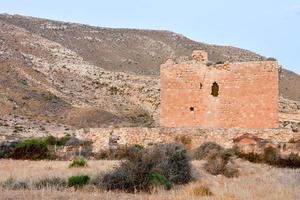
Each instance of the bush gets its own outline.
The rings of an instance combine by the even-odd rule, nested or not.
[[[282,157],[278,163],[279,166],[283,167],[296,168],[300,168],[300,156],[296,154],[292,153],[287,157],[288,158],[282,159]]]
[[[134,192],[135,190],[135,184],[134,175],[132,171],[131,172],[127,165],[127,161],[120,166],[120,168],[111,173],[106,174],[103,179],[102,184],[103,187],[108,190],[121,190],[127,192]]]
[[[28,189],[29,187],[27,183],[23,181],[18,181],[12,178],[10,178],[6,180],[3,184],[3,188],[10,190]]]
[[[65,180],[61,178],[57,177],[47,178],[49,177],[42,179],[41,179],[36,182],[33,183],[35,184],[33,184],[36,189],[40,189],[49,188],[58,190],[63,188],[66,187],[67,184]]]
[[[267,163],[271,165],[276,165],[277,161],[278,161],[279,157],[278,153],[276,149],[272,147],[268,147],[264,149],[263,159],[265,163]]]
[[[212,196],[213,194],[208,187],[200,185],[201,186],[198,186],[193,189],[193,194],[196,196]]]
[[[92,185],[99,187],[102,187],[103,184],[102,183],[104,175],[105,174],[100,173],[102,174],[99,174],[92,178],[89,183]]]
[[[57,138],[53,136],[48,136],[45,138],[45,142],[49,145],[65,146],[63,145],[65,145],[67,141],[71,139],[71,136],[66,136],[59,138]]]
[[[16,159],[23,159],[36,160],[45,159],[49,158],[50,154],[47,143],[45,140],[39,139],[29,139],[25,140],[16,145],[11,154],[9,157]]]
[[[237,148],[234,148],[235,155],[240,158],[247,160],[254,163],[258,163],[263,162],[263,156],[253,152],[247,153],[245,153],[241,151]]]
[[[194,150],[193,154],[193,158],[199,160],[205,159],[207,161],[204,165],[205,170],[211,174],[213,175],[217,175],[221,174],[227,177],[234,177],[238,176],[238,171],[237,167],[234,163],[232,157],[235,153],[233,151],[229,149],[225,149],[216,143],[214,142],[205,142],[196,149]]]
[[[196,149],[194,150],[193,154],[193,158],[197,160],[201,160],[206,158],[211,155],[209,154],[215,154],[220,153],[225,150],[224,149],[224,148],[217,144],[218,143],[212,142],[205,142]]]
[[[164,176],[158,173],[151,173],[149,176],[149,178],[150,184],[154,186],[159,185],[163,185],[166,190],[170,190],[172,187],[172,185],[170,181]]]
[[[79,188],[85,186],[83,185],[87,185],[90,179],[90,177],[86,175],[82,175],[78,176],[72,176],[68,178],[68,187],[72,187]]]
[[[272,57],[270,57],[266,59],[268,60],[266,61],[277,61],[277,59]]]
[[[217,175],[221,174],[227,177],[237,177],[238,175],[238,171],[237,167],[234,162],[232,158],[232,154],[230,150],[223,150],[223,151],[211,153],[209,155],[206,159],[207,159],[207,161],[204,166],[204,167],[206,170],[208,172],[213,175]]]
[[[176,150],[176,146],[175,148],[171,150],[170,154],[168,155],[168,159],[164,162],[165,166],[163,165],[164,172],[162,172],[172,183],[177,184],[185,184],[191,181],[191,167],[189,163],[190,159],[187,155],[186,150],[185,150],[180,147],[177,147],[180,149]]]
[[[183,184],[188,183],[191,179],[191,170],[188,157],[185,149],[180,145],[170,144],[168,145],[157,145],[140,151],[130,158],[122,163],[119,168],[112,172],[105,175],[103,179],[103,186],[108,190],[122,190],[128,192],[143,191],[150,192],[154,182],[157,183],[162,183],[167,190],[170,187],[168,183],[173,184]]]
[[[69,165],[69,169],[70,168],[77,167],[75,168],[83,167],[87,167],[87,161],[83,159],[77,159],[73,160]]]
[[[123,147],[118,147],[117,149],[113,149],[102,151],[96,156],[99,159],[119,160],[122,159],[131,159],[131,157],[136,157],[144,148],[142,145],[136,144],[128,147],[127,146]]]
[[[274,166],[279,167],[296,168],[300,168],[300,156],[296,154],[292,153],[285,157],[282,157],[276,148],[272,147],[267,147],[266,149],[265,147],[263,154],[259,154],[251,152],[249,153],[245,153],[240,150],[241,149],[235,148],[235,154],[239,157],[248,161],[256,163],[265,163]]]

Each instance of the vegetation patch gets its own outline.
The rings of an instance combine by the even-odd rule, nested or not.
[[[150,185],[155,186],[159,185],[163,185],[166,190],[171,190],[172,186],[172,184],[165,176],[158,173],[151,173],[149,176]]]
[[[18,125],[14,126],[13,134],[14,133],[18,133],[23,131],[24,129],[24,127],[19,125]]]
[[[224,152],[224,148],[222,147],[218,144],[214,142],[206,142],[204,143],[194,150],[193,155],[193,159],[200,160],[207,158],[211,154],[220,154],[223,150]]]
[[[131,146],[118,147],[117,149],[102,150],[99,154],[95,155],[96,158],[99,159],[118,160],[123,159],[128,159],[128,158],[137,156],[140,152],[144,150],[144,146],[139,144],[135,144]]]
[[[67,182],[68,187],[72,187],[79,188],[83,187],[83,186],[88,184],[90,180],[90,177],[86,175],[82,175],[78,176],[72,176],[68,178],[68,184]]]
[[[292,153],[287,156],[284,157],[280,155],[279,150],[273,147],[269,147],[265,148],[263,153],[262,154],[258,154],[253,152],[247,153],[242,152],[238,147],[233,147],[236,156],[243,159],[256,163],[265,163],[274,166],[278,167],[293,168],[300,168],[300,156],[297,154]]]
[[[239,173],[238,169],[232,158],[232,154],[230,150],[225,150],[223,151],[210,154],[207,158],[207,161],[204,165],[205,170],[211,174],[214,175],[219,175],[221,174],[229,178],[233,177],[237,177]]]
[[[29,188],[29,186],[27,182],[23,181],[19,181],[12,178],[10,178],[6,180],[2,185],[3,188],[10,190],[16,190],[25,189]]]
[[[137,152],[131,156],[127,158],[127,160],[122,163],[121,166],[114,171],[105,175],[103,179],[102,186],[108,190],[120,190],[128,192],[142,191],[151,192],[152,187],[156,184],[164,185],[165,189],[171,189],[171,184],[185,184],[191,181],[191,169],[188,156],[182,145],[172,144],[167,144],[165,145],[157,145],[153,147],[147,148]]]
[[[38,160],[45,159],[49,158],[50,154],[50,150],[49,152],[47,141],[46,143],[45,140],[41,139],[29,139],[25,140],[16,145],[9,157],[15,159],[19,159]]]
[[[55,95],[48,91],[44,91],[46,92],[42,92],[41,94],[43,98],[47,101],[54,103],[58,103],[60,99]]]
[[[49,135],[51,136],[47,136],[45,139],[45,141],[48,145],[52,145],[63,146],[65,145],[67,141],[71,139],[71,136],[65,136],[60,138],[56,138],[56,137]]]
[[[201,185],[199,186],[195,186],[197,187],[193,188],[193,195],[198,196],[213,196],[213,194],[209,188],[205,186]]]
[[[214,175],[219,175],[221,174],[227,177],[237,177],[239,172],[237,167],[232,158],[234,154],[232,150],[223,148],[221,146],[214,142],[205,142],[196,149],[194,150],[193,154],[193,158],[199,160],[205,159],[207,161],[204,165],[205,170],[211,174]]]
[[[41,179],[33,183],[34,187],[37,189],[54,189],[59,190],[65,188],[67,184],[65,180],[61,178],[57,177],[47,177],[43,179]]]
[[[69,168],[74,168],[87,167],[88,165],[87,166],[87,161],[84,159],[77,159],[73,160],[69,165]]]

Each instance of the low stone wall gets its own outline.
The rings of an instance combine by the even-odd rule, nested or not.
[[[300,133],[295,133],[288,129],[208,129],[186,128],[142,128],[139,127],[135,128],[99,128],[83,129],[76,131],[76,137],[83,139],[90,140],[93,142],[93,152],[98,152],[100,151],[127,145],[140,144],[146,146],[157,143],[166,143],[181,142],[191,149],[195,148],[202,144],[203,142],[212,141],[216,142],[225,147],[231,147],[233,144],[233,139],[247,133],[252,134],[259,138],[266,139],[274,143],[284,143],[289,141],[293,138],[300,138]]]

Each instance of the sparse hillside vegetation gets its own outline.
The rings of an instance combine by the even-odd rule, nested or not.
[[[1,102],[0,117],[15,116],[40,124],[45,121],[77,128],[104,127],[114,126],[118,127],[131,126],[158,126],[159,90],[159,66],[169,58],[177,59],[190,56],[193,50],[200,49],[207,51],[211,62],[265,60],[266,58],[249,51],[232,47],[210,45],[193,41],[183,36],[167,31],[116,29],[101,28],[14,15],[0,15],[1,28],[0,33],[1,68],[0,77]],[[280,93],[285,99],[300,100],[299,86],[300,80],[298,75],[283,69],[280,73]],[[21,133],[27,130],[26,126],[22,129],[14,128],[15,133]]]

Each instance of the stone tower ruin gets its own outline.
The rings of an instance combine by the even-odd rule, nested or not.
[[[259,61],[213,64],[208,64],[208,56],[206,52],[202,51],[194,51],[192,55],[192,60],[185,61],[177,63],[169,59],[166,63],[161,66],[160,76],[161,92],[161,105],[160,122],[161,126],[170,127],[192,127],[215,128],[277,128],[279,124],[278,115],[278,65],[276,61]]]

